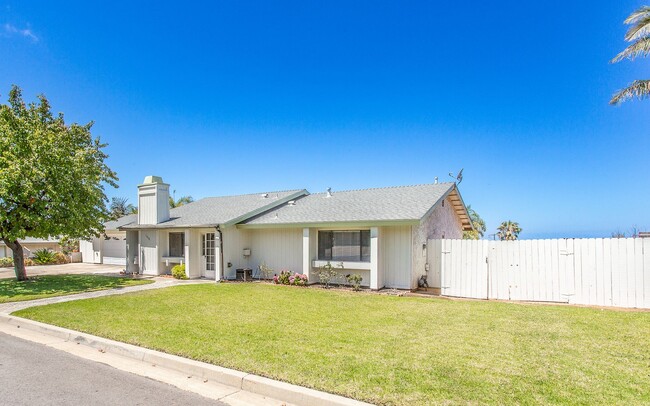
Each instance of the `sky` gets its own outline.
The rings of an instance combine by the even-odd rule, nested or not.
[[[46,94],[55,112],[64,112],[67,123],[94,121],[93,134],[107,143],[108,165],[118,173],[120,189],[107,189],[107,197],[125,197],[135,204],[138,185],[146,175],[161,175],[178,196],[204,197],[303,188],[316,192],[428,183],[453,180],[448,174],[464,169],[460,195],[485,219],[490,235],[503,220],[519,221],[523,238],[608,237],[613,231],[650,230],[650,101],[631,101],[615,107],[607,103],[613,93],[633,80],[647,78],[650,59],[612,64],[608,61],[625,47],[623,20],[644,2],[633,0],[591,0],[529,2],[497,0],[489,2],[373,1],[100,2],[0,1],[0,101],[5,104],[12,83],[20,86],[27,101]]]

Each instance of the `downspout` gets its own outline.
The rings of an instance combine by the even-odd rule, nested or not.
[[[219,242],[220,260],[220,269],[222,273],[221,278],[219,282],[225,278],[224,260],[223,257],[223,234],[221,230],[220,225],[217,225],[215,228],[219,235],[219,239],[220,243]]]

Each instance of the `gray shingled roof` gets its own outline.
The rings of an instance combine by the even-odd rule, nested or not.
[[[282,204],[289,200],[294,199],[307,193],[305,189],[284,191],[270,192],[243,195],[205,198],[170,210],[170,220],[153,226],[149,225],[139,225],[135,222],[123,226],[124,229],[185,227],[227,225],[236,223]]]
[[[116,230],[120,227],[133,223],[137,222],[137,214],[131,214],[119,218],[115,220],[104,223],[105,230],[109,231],[112,230]]]
[[[243,223],[249,225],[276,225],[345,222],[413,221],[422,219],[426,213],[454,188],[454,183],[431,184],[344,191],[334,191],[329,198],[326,193],[311,194],[296,200],[294,205],[286,204]]]

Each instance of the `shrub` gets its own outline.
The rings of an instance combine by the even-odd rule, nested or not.
[[[69,257],[62,252],[56,252],[55,255],[55,263],[58,264],[65,264],[70,262]]]
[[[27,266],[34,266],[35,264],[35,262],[30,258],[24,258],[24,265]]]
[[[9,257],[0,257],[0,267],[13,267],[13,259]]]
[[[303,286],[307,285],[308,280],[307,276],[302,274],[296,273],[292,275],[290,271],[286,270],[282,270],[279,275],[275,275],[273,279],[274,283],[277,284],[292,285],[299,286]]]
[[[184,264],[179,264],[181,265],[176,265],[172,268],[171,273],[172,271],[172,276],[176,279],[184,280],[188,278],[186,274],[186,268]]]
[[[34,263],[41,265],[53,264],[56,263],[56,253],[48,248],[43,248],[38,250],[34,251],[33,255],[33,259]]]
[[[333,267],[329,261],[324,265],[319,268],[319,279],[324,288],[329,288],[331,282],[339,276],[338,271]],[[337,265],[341,270],[345,269],[342,262]]]
[[[266,265],[266,263],[262,263],[259,267],[260,275],[261,275],[263,279],[270,279],[275,276],[274,275],[274,270]],[[275,277],[274,280],[275,282]]]
[[[347,282],[352,286],[354,291],[359,291],[361,287],[361,283],[363,279],[360,274],[347,274],[346,277]]]

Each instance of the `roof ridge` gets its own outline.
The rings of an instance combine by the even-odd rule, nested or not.
[[[257,195],[258,196],[265,194],[283,193],[294,192],[307,191],[303,188],[298,189],[292,189],[277,191],[267,191],[255,193],[249,193],[234,195],[211,196],[207,196],[195,201],[196,202],[206,199],[227,198],[236,197],[253,196]]]
[[[391,189],[406,188],[423,186],[444,185],[448,185],[455,184],[455,182],[441,182],[437,183],[427,183],[407,185],[389,186],[382,187],[364,188],[360,189],[338,190],[332,190],[332,193],[357,192],[359,191],[382,190]],[[316,195],[325,194],[328,192],[318,192],[314,193],[311,193],[311,195]]]

